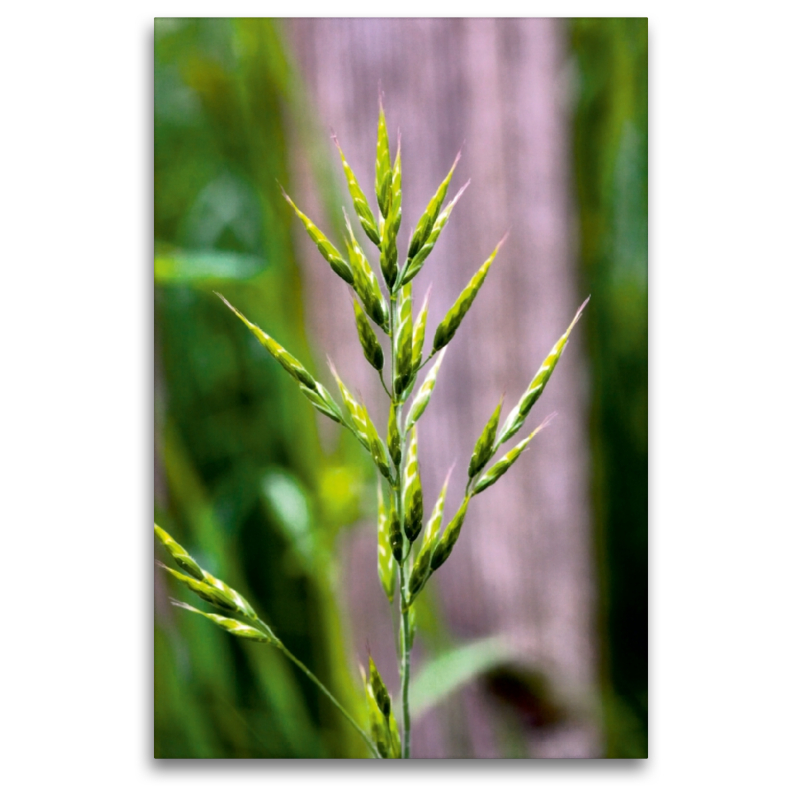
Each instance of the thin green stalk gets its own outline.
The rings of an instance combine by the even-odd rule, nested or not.
[[[402,410],[403,402],[400,396],[394,395],[401,439],[401,450],[403,458],[397,468],[397,478],[394,489],[394,500],[404,542],[404,555],[399,567],[400,597],[401,614],[400,659],[399,669],[401,680],[401,698],[403,714],[403,733],[402,758],[406,759],[410,758],[411,731],[409,697],[410,669],[410,629],[409,610],[405,607],[408,595],[406,560],[411,551],[411,544],[406,540],[404,524],[404,514],[402,494],[402,480],[406,438],[405,427],[402,423]],[[390,298],[390,327],[392,360],[392,390],[394,394],[396,370],[395,324],[397,312],[397,302],[396,295],[392,294]]]
[[[279,640],[275,640],[275,646],[301,670],[339,710],[355,729],[366,743],[370,751],[375,758],[381,758],[370,737],[360,726],[350,714],[320,680]],[[258,621],[262,628],[274,635],[266,624],[259,619]]]

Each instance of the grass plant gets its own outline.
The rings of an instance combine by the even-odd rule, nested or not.
[[[523,394],[501,424],[502,398],[477,439],[470,461],[464,496],[454,516],[444,525],[443,512],[450,479],[449,472],[427,520],[419,469],[417,424],[430,403],[446,350],[481,289],[506,238],[502,238],[437,325],[428,354],[424,356],[428,310],[428,295],[417,315],[413,315],[413,280],[419,275],[467,184],[445,205],[460,152],[413,230],[405,258],[399,256],[398,237],[402,219],[402,167],[399,141],[393,161],[382,103],[379,113],[374,187],[377,207],[375,212],[336,140],[358,224],[377,250],[379,270],[374,270],[345,212],[345,256],[284,192],[286,198],[331,269],[352,288],[355,326],[365,359],[375,369],[388,403],[388,429],[382,438],[365,404],[354,397],[330,362],[329,367],[343,404],[297,359],[220,295],[221,299],[291,377],[307,400],[321,413],[347,429],[367,451],[378,472],[377,573],[388,602],[399,608],[398,667],[401,687],[399,707],[394,703],[372,658],[362,674],[370,728],[366,731],[311,671],[295,656],[240,593],[203,569],[171,535],[155,524],[155,534],[179,569],[158,563],[177,580],[215,610],[210,613],[173,599],[174,605],[207,618],[227,633],[278,649],[319,688],[360,734],[370,755],[376,758],[410,758],[411,732],[409,695],[411,650],[414,642],[414,603],[434,573],[447,562],[465,525],[470,503],[510,469],[553,415],[491,464],[503,444],[520,431],[557,365],[587,299],[545,359]],[[417,387],[418,379],[430,360],[434,361]]]

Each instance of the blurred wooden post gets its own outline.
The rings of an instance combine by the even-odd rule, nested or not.
[[[434,397],[420,425],[420,459],[426,502],[429,508],[453,459],[457,460],[446,515],[455,511],[472,447],[503,391],[510,410],[581,303],[574,266],[574,229],[570,203],[570,128],[565,91],[569,73],[562,26],[557,20],[293,19],[290,33],[321,122],[335,130],[364,189],[373,185],[378,86],[383,88],[393,151],[398,125],[402,133],[404,183],[402,244],[461,146],[465,148],[452,188],[473,180],[418,281],[417,303],[430,282],[434,285],[429,316],[429,336],[460,291],[509,227],[511,235],[445,358]],[[575,709],[590,708],[596,697],[595,587],[591,553],[586,406],[588,377],[579,328],[524,430],[531,430],[553,409],[559,416],[501,482],[474,500],[455,554],[436,577],[450,628],[463,639],[504,632],[511,638],[525,663],[544,672]],[[321,262],[312,244],[304,261],[313,336],[375,408],[383,406],[371,369],[360,354],[344,287]],[[380,605],[374,563],[374,532],[353,548],[351,570],[370,580],[349,580],[356,633],[378,643],[389,618]],[[572,721],[529,731],[530,752],[541,757],[581,757],[599,755],[598,727],[590,713],[577,711]],[[470,749],[478,758],[502,755],[494,735],[493,706],[488,696],[475,688],[466,694]],[[414,757],[445,755],[434,724],[423,725],[414,746]],[[394,658],[389,638],[385,658]],[[311,193],[302,198],[313,208]]]

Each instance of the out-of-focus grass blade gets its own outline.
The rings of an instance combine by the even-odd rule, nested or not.
[[[266,262],[260,257],[239,253],[209,250],[211,251],[188,251],[159,253],[155,256],[154,271],[156,283],[191,283],[210,280],[245,280],[253,277],[266,268]]]
[[[511,648],[503,637],[496,636],[478,640],[441,654],[425,665],[412,682],[410,688],[410,702],[412,719],[418,719],[426,712],[440,703],[456,690],[469,683],[481,674],[508,660],[512,654]]]

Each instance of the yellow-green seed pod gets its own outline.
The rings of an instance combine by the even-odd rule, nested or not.
[[[388,333],[389,328],[388,307],[379,286],[377,278],[367,258],[354,235],[349,219],[345,213],[345,219],[348,236],[347,244],[354,275],[354,289],[361,300],[368,315],[384,330]]]
[[[440,568],[450,555],[459,536],[466,515],[470,497],[466,497],[463,501],[456,514],[446,528],[436,546],[431,559],[431,572]]]
[[[412,293],[410,283],[401,289],[395,333],[396,370],[394,388],[396,395],[401,396],[412,379],[413,345],[413,324]]]
[[[391,699],[383,681],[370,654],[369,659],[369,680],[371,688],[377,704],[383,716],[388,718],[391,712]]]
[[[390,738],[390,730],[386,719],[381,712],[374,695],[372,687],[363,666],[359,665],[364,687],[370,726],[371,737],[381,758],[393,758]]]
[[[366,431],[370,452],[374,462],[380,472],[384,475],[391,485],[394,485],[394,480],[390,466],[388,450],[386,445],[380,437],[363,404],[361,407],[365,413],[366,421]]]
[[[219,293],[215,293],[225,304],[248,328],[262,345],[292,377],[312,390],[316,391],[316,381],[301,363],[266,333],[251,322]]]
[[[401,440],[397,415],[397,405],[393,402],[391,402],[388,423],[387,440],[387,444],[391,458],[395,465],[399,467],[402,457]]]
[[[208,613],[202,611],[188,604],[175,600],[171,600],[173,605],[198,614],[210,620],[227,632],[235,636],[263,643],[277,644],[278,640],[270,633],[260,630],[236,620],[216,614]]]
[[[446,347],[442,351],[427,374],[424,382],[417,392],[411,405],[406,420],[406,428],[407,430],[418,421],[426,409],[435,386],[440,366],[446,352]]]
[[[493,413],[476,443],[473,453],[470,460],[468,471],[468,476],[471,480],[486,465],[492,456],[494,451],[494,444],[503,402],[503,397]]]
[[[469,184],[469,180],[459,191],[455,197],[437,217],[424,244],[412,259],[407,260],[400,283],[404,285],[413,279],[419,272],[430,254],[449,219],[453,209]]]
[[[520,443],[507,453],[490,468],[484,476],[479,479],[472,491],[472,495],[477,495],[495,483],[513,464],[522,454],[536,434],[548,425],[555,415],[555,412],[547,417],[542,424]]]
[[[564,335],[558,340],[544,361],[518,403],[511,411],[505,421],[498,436],[498,446],[513,436],[522,426],[527,416],[535,403],[541,395],[555,368],[565,348],[573,329],[590,298],[587,298],[579,309]]]
[[[395,502],[390,502],[389,507],[389,541],[393,556],[398,564],[402,562],[403,556],[403,540],[402,527]]]
[[[380,211],[383,217],[387,219],[391,205],[392,168],[384,108],[381,101],[379,114],[376,157],[376,175],[375,190]]]
[[[355,211],[364,231],[373,243],[380,246],[380,239],[377,223],[365,195],[348,163],[335,135],[334,140],[339,151],[348,186],[349,193],[352,199]]]
[[[355,434],[361,444],[369,451],[370,447],[367,432],[367,414],[366,410],[362,405],[358,403],[340,378],[331,360],[328,359],[329,368],[336,381],[343,399],[345,406],[353,421],[355,428]]]
[[[390,540],[390,522],[382,491],[380,478],[378,484],[378,572],[380,581],[390,605],[393,601],[397,572],[397,563],[393,558]]]
[[[316,225],[298,208],[281,186],[284,197],[291,206],[304,225],[310,237],[314,242],[320,252],[337,275],[349,284],[353,284],[352,268]]]
[[[391,182],[391,206],[381,233],[381,269],[388,288],[392,291],[396,283],[398,272],[398,265],[397,236],[402,219],[401,160],[400,146],[398,142],[398,150]]]
[[[240,612],[239,604],[229,595],[204,581],[200,581],[183,574],[171,568],[160,562],[155,562],[162,568],[168,572],[179,581],[205,601],[221,609],[230,612]]]
[[[508,234],[506,234],[485,262],[472,278],[455,303],[447,313],[437,329],[434,338],[433,351],[436,352],[448,344],[452,339],[472,304],[485,279],[489,269]]]
[[[415,541],[421,532],[423,515],[423,495],[419,473],[417,431],[416,426],[413,426],[410,432],[410,440],[404,476],[403,494],[404,524],[406,538],[411,542]]]
[[[384,364],[384,356],[382,348],[370,324],[357,299],[353,298],[354,309],[357,331],[364,355],[366,359],[376,370],[381,371]]]
[[[247,617],[254,620],[258,618],[252,607],[249,603],[242,595],[219,579],[204,570],[203,569],[204,581],[215,588],[234,603],[238,612]]]
[[[428,306],[431,288],[429,288],[425,296],[422,307],[414,324],[412,342],[412,371],[415,375],[421,366],[424,343],[428,310]]]
[[[412,261],[428,239],[434,224],[438,217],[453,174],[461,155],[460,150],[449,172],[438,188],[435,194],[429,202],[412,235],[409,246],[407,258]]]
[[[155,523],[154,528],[155,534],[181,569],[197,580],[203,580],[204,574],[201,568],[183,547],[178,543],[163,529]]]

